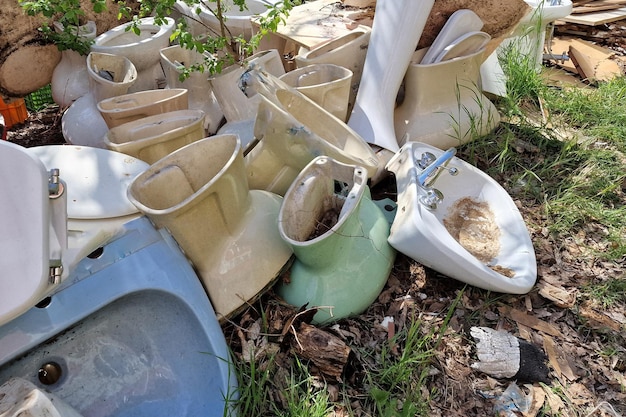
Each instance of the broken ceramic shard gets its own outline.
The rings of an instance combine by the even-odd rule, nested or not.
[[[444,152],[434,146],[417,142],[406,143],[389,163],[386,168],[395,174],[398,193],[398,208],[391,230],[389,242],[397,250],[425,265],[447,276],[484,289],[505,293],[522,294],[528,292],[536,282],[536,262],[534,249],[523,219],[511,197],[497,182],[480,170],[454,156],[454,150]],[[475,217],[474,221],[465,221],[464,212]]]
[[[289,273],[289,282],[282,282],[277,289],[278,294],[294,306],[321,307],[314,317],[314,322],[323,323],[362,313],[377,298],[385,283],[395,259],[395,251],[387,242],[389,224],[380,209],[372,202],[364,168],[338,162],[329,157],[317,157],[303,169],[285,195],[279,216],[279,229],[281,237],[292,248],[296,258]]]

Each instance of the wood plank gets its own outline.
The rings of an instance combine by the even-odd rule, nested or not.
[[[610,4],[608,5],[590,6],[574,7],[571,12],[573,14],[583,14],[601,11],[614,10],[622,8],[622,5],[618,4]]]
[[[610,11],[581,14],[576,15],[572,14],[558,20],[570,23],[575,23],[584,25],[595,26],[619,20],[626,18],[626,7],[625,7]]]

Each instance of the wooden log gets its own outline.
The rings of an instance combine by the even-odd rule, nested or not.
[[[294,336],[291,341],[291,345],[296,354],[301,357],[312,361],[322,374],[340,380],[351,350],[340,338],[326,331],[309,324],[304,323],[300,323],[297,331],[292,331]]]

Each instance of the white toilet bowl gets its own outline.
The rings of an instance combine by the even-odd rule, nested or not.
[[[367,26],[361,25],[345,35],[337,37],[310,50],[301,50],[295,58],[296,65],[299,68],[314,64],[332,64],[341,66],[348,69],[353,73],[350,92],[348,114],[352,111],[360,83],[371,33],[371,28]]]
[[[343,122],[347,121],[351,84],[353,73],[348,69],[339,65],[329,64],[311,64],[311,65],[295,69],[284,74],[279,79],[304,94],[320,106]]]
[[[570,14],[573,8],[572,0],[555,0],[559,4],[551,5],[549,0],[524,0],[532,9],[520,22],[513,31],[484,62],[480,70],[483,91],[499,96],[506,96],[506,78],[498,59],[499,54],[506,53],[507,48],[514,48],[520,57],[526,57],[537,70],[541,69],[547,26],[551,23]]]
[[[25,172],[20,180],[8,185],[7,195],[17,197],[6,200],[15,215],[2,217],[7,224],[5,230],[23,230],[34,233],[23,240],[41,241],[38,247],[24,247],[3,241],[3,250],[10,265],[5,265],[8,271],[21,266],[18,260],[39,259],[46,263],[49,255],[43,253],[43,245],[48,246],[51,239],[55,254],[51,254],[62,269],[59,280],[67,276],[75,264],[98,247],[118,234],[121,226],[128,221],[141,215],[126,196],[126,190],[134,176],[149,168],[147,163],[120,153],[102,149],[89,147],[56,145],[28,148],[24,148],[4,141],[1,154],[4,178],[13,178],[16,173]],[[5,288],[1,291],[3,308],[0,312],[0,324],[13,318],[32,306],[31,302],[40,300],[55,285],[46,285],[48,274],[38,283],[34,301],[29,294],[25,300],[11,295],[13,288]],[[58,197],[51,198],[52,205],[48,201],[48,182],[59,180],[61,192]],[[59,170],[58,176],[48,180],[48,171],[55,168]],[[28,277],[40,277],[35,271],[28,271]],[[32,194],[20,190],[33,190]],[[48,223],[54,226],[48,231]]]
[[[174,45],[160,50],[161,62],[165,72],[167,84],[167,88],[171,89],[178,88],[184,88],[188,90],[188,101],[189,109],[198,109],[204,111],[205,115],[204,127],[209,135],[215,134],[223,119],[224,115],[210,85],[207,75],[204,72],[192,71],[184,81],[180,80],[182,70],[181,66],[189,68],[193,65],[203,62],[204,56],[195,51],[184,48],[179,45]]]
[[[124,56],[128,58],[135,66],[137,70],[137,81],[128,92],[140,91],[159,88],[159,82],[164,80],[165,76],[160,65],[159,51],[169,45],[169,39],[175,27],[175,20],[166,16],[164,24],[160,26],[155,23],[155,19],[150,17],[140,19],[138,26],[141,34],[137,35],[131,30],[126,30],[133,22],[120,25],[98,36],[91,47],[91,52],[100,52]]]
[[[277,1],[253,0],[247,0],[245,3],[247,7],[242,10],[231,0],[221,1],[224,8],[225,24],[233,38],[242,37],[249,41],[254,32],[251,22],[252,17],[260,15],[268,10],[268,7]],[[210,10],[201,2],[198,4],[199,12],[198,14],[191,7],[183,8],[179,6],[179,10],[185,10],[185,15],[190,16],[201,22],[201,24],[193,19],[186,19],[191,23],[192,33],[199,35],[207,34],[211,36],[220,35],[220,22]],[[180,1],[178,3],[185,3]]]
[[[536,280],[537,269],[534,249],[524,221],[511,197],[496,181],[475,167],[454,156],[454,147],[445,152],[433,146],[417,142],[409,142],[388,162],[387,169],[395,174],[398,192],[397,210],[388,241],[394,248],[430,268],[450,277],[477,287],[502,293],[523,294],[531,290]]]

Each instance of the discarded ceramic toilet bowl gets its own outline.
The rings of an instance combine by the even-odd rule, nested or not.
[[[498,126],[500,119],[499,112],[493,104],[481,91],[479,74],[484,48],[473,54],[433,64],[419,64],[428,49],[416,51],[405,77],[404,101],[395,109],[395,130],[398,140],[401,145],[409,141],[422,142],[444,149],[461,145],[476,138],[487,134]]]
[[[87,69],[86,56],[74,50],[66,49],[61,52],[61,60],[54,69],[50,83],[52,97],[55,103],[62,109],[69,107],[75,100],[88,93],[90,84]],[[79,26],[77,36],[86,41],[95,39],[97,29],[94,21],[88,21],[85,25]],[[63,32],[63,26],[58,22],[54,22],[54,27],[57,32]]]
[[[368,143],[376,145],[389,151],[382,165],[384,166],[391,155],[399,150],[394,128],[394,112],[396,97],[431,10],[435,0],[416,1],[408,0],[380,0],[376,2],[375,19],[373,24],[359,88],[352,113],[349,117],[348,125],[363,137]]]
[[[128,92],[134,92],[159,88],[159,84],[165,77],[161,67],[159,51],[169,45],[169,39],[175,27],[175,20],[166,16],[163,25],[157,25],[153,17],[140,18],[137,26],[140,31],[139,36],[131,30],[127,30],[134,22],[130,22],[117,26],[95,38],[90,51],[125,56],[133,63],[137,71],[137,81]]]
[[[188,90],[183,88],[178,89],[163,89],[147,90],[115,96],[98,102],[97,107],[109,128],[111,128],[146,117],[179,110],[184,110],[188,109]]]
[[[8,417],[26,416],[39,417],[82,417],[77,411],[58,397],[39,388],[34,384],[22,378],[11,378],[0,386],[0,415]]]
[[[220,73],[208,78],[212,88],[226,119],[227,123],[218,130],[218,134],[238,134],[244,148],[254,139],[253,129],[259,100],[257,97],[249,97],[240,89],[240,79],[248,67],[261,68],[268,73],[278,77],[285,73],[281,58],[276,49],[258,52],[247,59],[247,65],[236,64],[226,68]]]
[[[4,178],[20,178],[7,183],[3,207],[14,214],[3,217],[3,230],[25,233],[22,241],[33,245],[24,247],[7,238],[2,243],[8,265],[2,265],[9,270],[25,267],[23,285],[15,287],[10,285],[2,290],[2,309],[0,316],[0,325],[24,312],[57,286],[77,262],[117,234],[124,223],[141,215],[126,197],[126,189],[132,178],[147,168],[148,164],[125,155],[99,148],[57,145],[26,148],[7,142],[2,142],[2,164]],[[54,260],[58,265],[58,279],[48,284],[48,263]],[[57,169],[56,173],[48,171]]]
[[[480,288],[503,293],[524,294],[531,290],[536,280],[536,262],[534,249],[524,221],[511,197],[496,181],[475,167],[454,156],[454,148],[444,151],[430,145],[417,142],[407,142],[389,163],[386,168],[395,174],[398,193],[397,210],[388,241],[395,249],[428,267],[447,276]]]
[[[347,120],[350,91],[351,87],[352,73],[349,69],[333,64],[313,64],[308,66],[299,68],[286,73],[278,78],[289,86],[298,90],[341,121],[346,122]]]
[[[129,189],[129,199],[159,227],[167,229],[176,240],[196,269],[206,289],[219,318],[223,320],[234,314],[273,282],[291,258],[292,252],[279,236],[276,222],[282,200],[280,196],[264,191],[248,189],[241,143],[236,135],[216,135],[190,144],[174,152],[153,164],[148,170],[136,177]]]
[[[15,377],[25,380],[62,400],[83,416],[121,417],[131,415],[141,417],[168,416],[184,410],[191,415],[222,416],[229,413],[229,401],[236,399],[237,384],[227,344],[209,300],[197,276],[171,236],[164,231],[156,231],[148,219],[143,216],[125,224],[120,235],[80,261],[61,284],[46,298],[34,297],[33,307],[16,318],[0,326],[0,382]],[[22,230],[19,235],[3,235],[14,244],[24,237]],[[12,276],[26,277],[21,271],[6,270]],[[37,264],[37,258],[25,257],[25,264]],[[48,257],[44,261],[47,281]],[[31,241],[29,248],[36,245],[37,241]],[[4,308],[4,287],[1,293]]]
[[[271,74],[278,77],[285,73],[278,50],[269,50],[257,53],[249,58],[247,66],[236,64],[224,69],[221,73],[208,78],[215,95],[227,121],[231,122],[254,119],[256,112],[256,101],[246,96],[239,86],[241,77],[249,66],[258,67]]]
[[[251,18],[262,14],[267,11],[269,6],[282,0],[267,1],[263,0],[247,0],[243,9],[238,6],[231,0],[226,0],[222,4],[225,21],[225,26],[230,36],[234,38],[241,37],[249,41],[254,32],[251,22]],[[191,31],[195,35],[204,35],[215,36],[221,33],[220,21],[216,18],[215,14],[208,9],[205,4],[201,3],[193,6],[188,6],[184,2],[179,0],[176,4],[179,11],[184,17],[190,27]]]
[[[389,224],[380,209],[372,202],[365,168],[344,164],[327,157],[319,156],[304,168],[286,194],[280,212],[278,223],[281,237],[292,247],[295,257],[289,275],[289,283],[279,283],[277,293],[289,303],[297,307],[321,307],[314,317],[313,322],[323,323],[363,313],[378,296],[387,280],[395,259],[396,251],[388,244]]]
[[[523,59],[529,59],[531,65],[539,71],[542,65],[547,26],[556,20],[567,16],[572,12],[573,4],[571,0],[524,0],[532,9],[526,14],[508,37],[502,41],[498,47],[485,61],[481,68],[482,90],[496,96],[506,96],[506,76],[499,62],[499,55],[506,54],[510,48]]]
[[[87,70],[90,80],[90,91],[78,99],[62,114],[62,132],[65,139],[70,144],[104,148],[103,137],[109,129],[104,119],[96,106],[99,101],[120,95],[125,94],[136,81],[137,73],[133,63],[125,57],[115,55],[92,52],[87,57]]]
[[[58,168],[67,187],[67,222],[68,244],[70,248],[85,246],[87,242],[102,242],[117,234],[121,225],[142,215],[126,196],[126,191],[133,177],[146,170],[149,166],[145,162],[121,153],[99,148],[61,145],[50,145],[28,148],[27,152],[37,157],[48,170]],[[81,254],[86,255],[83,250]]]
[[[103,139],[107,148],[119,152],[135,157],[147,163],[152,164],[176,150],[191,143],[206,137],[204,129],[204,121],[205,115],[202,110],[180,110],[147,117],[122,124],[109,130]]]
[[[360,25],[347,34],[335,38],[309,50],[301,50],[295,57],[296,67],[300,68],[315,64],[333,64],[343,67],[352,71],[352,76],[348,110],[348,114],[350,114],[354,105],[360,83],[371,33],[371,27]]]
[[[224,117],[223,113],[212,90],[206,74],[192,70],[184,81],[179,80],[182,73],[181,65],[188,68],[203,61],[203,55],[189,49],[183,48],[179,45],[174,45],[160,50],[161,62],[165,72],[165,76],[167,83],[167,88],[183,88],[188,90],[188,103],[189,109],[198,109],[204,111],[205,115],[205,130],[208,135],[215,134]]]
[[[370,146],[355,132],[344,123],[329,113],[303,94],[291,88],[282,88],[272,92],[258,92],[261,99],[254,129],[254,136],[258,141],[248,151],[245,158],[250,188],[267,190],[280,195],[284,194],[302,169],[317,156],[326,155],[344,163],[363,166],[368,178],[372,177],[378,170],[378,161]]]

